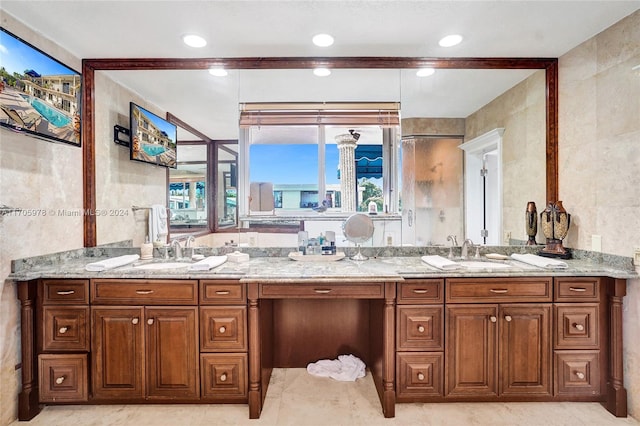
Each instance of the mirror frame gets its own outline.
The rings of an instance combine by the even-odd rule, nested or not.
[[[317,67],[363,69],[407,68],[466,69],[544,69],[546,73],[545,83],[546,91],[546,200],[557,201],[558,190],[558,58],[431,58],[409,57],[249,57],[245,58],[116,58],[82,59],[82,100],[81,123],[83,167],[83,206],[86,211],[96,211],[96,190],[95,125],[94,121],[95,101],[95,71],[141,70],[206,70],[213,67],[222,67],[229,69],[312,69]],[[84,247],[93,247],[97,246],[97,224],[95,215],[84,215]]]

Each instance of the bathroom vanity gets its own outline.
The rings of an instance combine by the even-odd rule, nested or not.
[[[599,401],[615,416],[627,416],[622,364],[622,301],[626,291],[626,279],[636,277],[635,272],[610,269],[575,260],[566,271],[550,271],[532,267],[513,268],[508,270],[440,271],[429,267],[417,257],[374,258],[362,263],[348,260],[318,264],[267,257],[240,264],[227,263],[206,273],[182,270],[140,270],[125,267],[98,273],[84,272],[84,265],[95,258],[82,258],[52,267],[37,268],[11,276],[18,284],[22,321],[22,391],[19,398],[19,418],[26,421],[38,414],[41,404],[172,403],[248,403],[250,419],[260,417],[273,368],[306,367],[307,363],[351,353],[364,361],[373,377],[385,417],[395,417],[395,403],[412,402],[483,401]]]

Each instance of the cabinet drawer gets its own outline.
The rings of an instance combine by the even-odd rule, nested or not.
[[[397,400],[410,402],[419,400],[419,398],[443,395],[443,353],[413,353],[397,353],[397,363],[396,367],[397,375]]]
[[[42,351],[89,351],[89,333],[88,329],[89,319],[89,306],[68,306],[63,307],[49,306],[43,306]]]
[[[560,302],[595,302],[599,301],[599,279],[593,278],[579,277],[581,278],[555,278],[554,300]]]
[[[446,280],[446,301],[452,303],[521,302],[552,302],[552,278],[496,278],[450,279]]]
[[[128,279],[97,279],[91,281],[91,302],[103,304],[159,305],[163,304],[172,305],[196,305],[198,301],[198,282],[194,280],[150,280]]]
[[[444,301],[443,293],[444,285],[444,280],[437,279],[439,280],[408,280],[398,284],[397,304],[441,303]]]
[[[302,298],[325,298],[342,297],[371,299],[384,298],[384,283],[345,284],[331,284],[317,283],[307,284],[293,283],[289,284],[267,283],[260,284],[260,297],[265,298],[285,298],[289,297]]]
[[[556,349],[599,349],[599,327],[598,304],[555,304],[554,306],[556,319],[555,342]]]
[[[80,402],[88,400],[87,354],[59,355],[40,354],[38,358],[39,384],[40,402]]]
[[[214,402],[225,402],[229,401],[240,402],[246,402],[248,393],[247,360],[247,355],[243,353],[241,354],[201,354],[202,394],[201,392],[202,399]]]
[[[41,281],[42,301],[44,305],[52,304],[65,305],[89,304],[89,280],[57,280],[49,279]]]
[[[246,350],[247,333],[246,322],[246,307],[232,307],[228,308],[218,307],[200,307],[200,341],[201,351],[218,351],[237,352]]]
[[[399,306],[397,309],[397,350],[402,351],[410,351],[414,350],[427,351],[443,351],[443,346],[444,325],[443,320],[443,306],[428,307],[416,306]]]
[[[595,396],[600,394],[599,351],[555,351],[555,370],[556,374],[555,389],[555,395],[560,396],[592,395]]]
[[[212,280],[202,280],[200,283],[200,298],[201,304],[221,304],[225,305],[238,304],[246,304],[246,286],[236,281]]]

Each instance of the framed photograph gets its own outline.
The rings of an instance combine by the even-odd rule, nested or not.
[[[0,28],[0,52],[2,56],[0,67],[0,126],[15,131],[52,141],[65,143],[77,146],[81,146],[81,124],[80,120],[82,79],[80,74],[1,27]]]

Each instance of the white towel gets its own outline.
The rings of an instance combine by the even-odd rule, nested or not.
[[[87,264],[85,267],[86,271],[99,272],[111,269],[129,264],[134,262],[138,260],[140,256],[136,254],[132,255],[125,255],[104,260]]]
[[[510,255],[514,259],[531,265],[540,267],[548,269],[564,269],[568,268],[568,263],[554,259],[544,257],[532,254],[519,254],[515,253]]]
[[[191,265],[189,269],[199,271],[207,271],[211,269],[221,265],[227,261],[227,255],[223,255],[221,256],[210,256],[202,260]]]
[[[426,256],[422,256],[421,260],[431,266],[444,270],[453,270],[461,268],[462,266],[450,260],[438,255],[430,255]]]
[[[353,381],[366,375],[364,362],[357,357],[352,355],[340,355],[337,360],[329,360],[327,359],[308,364],[307,369],[308,373],[320,377],[330,377],[339,381]]]
[[[149,234],[150,242],[154,243],[155,241],[160,240],[163,244],[166,243],[166,237],[168,233],[167,224],[167,212],[165,206],[160,204],[152,205],[149,214]]]

